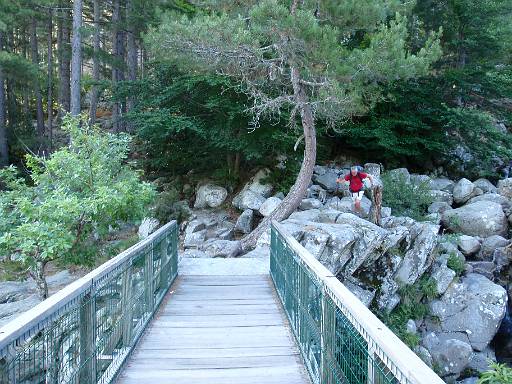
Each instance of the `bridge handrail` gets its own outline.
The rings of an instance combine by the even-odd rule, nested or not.
[[[14,368],[17,362],[26,358],[27,350],[32,348],[31,353],[59,353],[55,350],[49,352],[51,347],[56,348],[51,339],[59,332],[64,335],[66,326],[74,328],[78,338],[81,360],[74,362],[80,372],[71,374],[74,378],[62,382],[73,382],[80,376],[79,380],[105,383],[110,381],[115,375],[145,326],[154,313],[168,288],[177,276],[177,221],[171,221],[149,236],[69,285],[15,319],[0,329],[0,383],[20,381],[20,367]],[[97,364],[102,359],[110,359],[117,369],[97,369]],[[48,371],[54,369],[54,377],[62,367],[45,366],[42,370],[48,383]],[[100,320],[98,308],[102,306],[107,315],[102,314],[104,323],[96,324]],[[97,373],[87,378],[81,371],[92,369]],[[106,347],[101,351],[95,344],[100,342]],[[105,349],[110,353],[110,357],[100,356]],[[38,360],[46,360],[49,356],[38,356]],[[119,342],[123,337],[127,339],[123,342]]]
[[[313,383],[324,384],[344,383],[387,384],[395,383],[414,384],[444,384],[443,380],[412,351],[325,267],[278,223],[273,221],[271,231],[271,275],[288,317]]]

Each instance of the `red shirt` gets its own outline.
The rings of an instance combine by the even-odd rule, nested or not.
[[[358,192],[363,189],[363,179],[367,178],[367,174],[363,172],[358,172],[357,176],[352,176],[351,173],[347,174],[344,178],[346,181],[350,181],[349,191],[354,192],[354,193]]]

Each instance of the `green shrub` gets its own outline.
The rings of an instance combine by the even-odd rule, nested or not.
[[[427,208],[433,201],[427,180],[418,184],[414,184],[407,181],[403,174],[394,175],[389,173],[382,174],[383,189],[383,205],[391,207],[392,211],[395,216],[405,216],[410,217],[416,220],[424,220],[427,213]]]
[[[451,254],[450,252],[447,262],[447,266],[454,271],[455,271],[456,275],[459,276],[462,274],[465,269],[465,264],[463,259],[459,257],[456,253],[452,252]]]
[[[512,383],[512,368],[507,366],[504,364],[494,363],[494,362],[490,364],[491,370],[487,371],[488,372],[483,373],[478,381],[478,384],[508,384]]]

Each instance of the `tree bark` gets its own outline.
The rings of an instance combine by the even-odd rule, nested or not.
[[[7,112],[7,121],[9,127],[15,127],[18,123],[18,109],[16,97],[14,90],[15,86],[15,82],[12,77],[8,77],[5,79],[6,83],[6,90]],[[6,44],[6,50],[10,51],[11,53],[15,53],[15,41],[14,33],[11,28],[8,32]],[[31,117],[30,120],[31,123]]]
[[[126,17],[127,25],[129,26],[127,34],[127,58],[128,80],[131,82],[135,82],[137,77],[137,57],[138,53],[137,48],[135,37],[135,28],[133,20],[132,21],[134,11],[133,0],[126,0]],[[127,112],[132,111],[134,106],[134,97],[129,96],[127,100]],[[129,123],[127,125],[127,130],[132,133],[133,130],[133,125]]]
[[[94,82],[99,82],[100,78],[100,64],[99,60],[100,44],[100,4],[99,0],[94,0],[93,9],[94,7],[94,29],[95,27],[94,35],[93,48],[94,52],[93,57],[93,73],[92,73]],[[91,92],[90,117],[90,121],[93,125],[96,121],[96,115],[97,107],[99,96],[99,89],[98,85],[93,85]]]
[[[376,185],[372,190],[371,196],[372,200],[372,205],[370,211],[370,221],[375,224],[381,226],[381,220],[382,198],[382,185]]]
[[[308,186],[312,176],[316,160],[316,134],[314,117],[311,107],[308,103],[308,99],[303,87],[300,82],[299,69],[292,65],[291,70],[291,80],[293,87],[296,104],[300,111],[301,118],[305,143],[304,156],[300,171],[294,184],[287,195],[281,203],[271,214],[261,221],[257,228],[241,240],[241,246],[243,253],[255,247],[258,238],[266,231],[273,220],[280,221],[286,219],[297,208],[304,197]]]
[[[50,148],[52,148],[53,136],[53,10],[51,7],[49,11],[48,26],[48,78],[47,101],[47,115],[48,129]]]
[[[31,277],[34,279],[38,293],[41,299],[44,300],[48,297],[48,287],[47,282],[45,276],[45,272],[46,262],[38,260],[33,268],[30,272]]]
[[[81,93],[80,95],[81,87],[81,66],[82,62],[81,41],[81,33],[80,29],[82,24],[82,0],[74,0],[73,5],[73,24],[72,49],[71,72],[71,116],[78,116],[81,111]]]
[[[5,79],[1,65],[0,68],[0,165],[1,167],[9,165],[8,148],[8,142],[6,124],[6,108],[5,85]],[[0,31],[0,50],[4,49],[3,48],[3,33],[4,32]]]
[[[112,42],[113,58],[114,58],[112,66],[112,88],[114,91],[116,87],[119,80],[119,74],[118,63],[115,62],[119,59],[119,40],[120,34],[119,30],[120,14],[120,0],[113,0],[113,10],[112,17],[113,31]],[[114,101],[112,109],[112,118],[113,128],[114,132],[120,132],[120,126],[119,122],[120,116],[120,104],[118,101]]]
[[[58,32],[57,39],[59,62],[59,92],[58,99],[60,107],[58,119],[61,120],[63,111],[65,113],[70,111],[70,40],[69,17],[69,12],[65,8],[69,5],[67,1],[65,2],[60,2],[59,5],[61,9],[61,13],[58,19]]]
[[[44,116],[42,100],[42,96],[40,86],[38,81],[36,81],[34,89],[36,100],[36,107],[37,129],[38,138],[41,143],[44,137]],[[32,62],[35,66],[39,66],[38,48],[37,33],[36,31],[37,27],[37,20],[32,16],[31,25],[31,54]]]

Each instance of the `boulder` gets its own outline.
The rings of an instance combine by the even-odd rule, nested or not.
[[[206,239],[207,232],[206,225],[204,221],[200,219],[195,219],[190,222],[187,226],[185,230],[184,241],[184,248],[196,247],[200,246]]]
[[[388,172],[389,176],[396,181],[410,183],[411,181],[411,177],[409,172],[407,168],[396,168],[398,169],[393,169]]]
[[[464,235],[462,235],[458,237],[457,242],[458,247],[461,252],[466,256],[473,255],[477,253],[480,249],[481,245],[479,240],[477,238],[470,236]]]
[[[366,307],[370,306],[375,296],[376,292],[365,289],[354,283],[349,281],[344,281],[343,284],[362,302]]]
[[[418,233],[415,237],[411,246],[405,254],[403,260],[395,274],[394,278],[398,283],[414,284],[419,277],[429,268],[433,260],[433,251],[437,245],[437,236],[440,226],[429,223],[417,223],[412,231]]]
[[[430,367],[434,366],[433,365],[432,357],[429,351],[424,347],[420,345],[416,345],[413,350],[418,357],[426,364]]]
[[[270,197],[273,189],[273,186],[267,183],[264,183],[263,180],[268,177],[270,171],[267,169],[261,169],[254,175],[246,186],[251,191],[266,198]]]
[[[237,195],[236,195],[232,202],[232,205],[241,210],[251,209],[256,211],[260,209],[261,205],[266,201],[266,198],[259,194],[246,188],[245,188]]]
[[[485,349],[496,333],[505,313],[507,305],[507,294],[504,288],[495,284],[485,277],[479,274],[470,273],[459,282],[452,283],[442,297],[429,303],[431,314],[439,319],[439,327],[444,332],[465,334],[474,350],[481,351]]]
[[[431,213],[439,213],[441,214],[446,211],[452,209],[452,207],[446,202],[439,201],[437,202],[433,202],[428,208],[428,212]]]
[[[360,215],[362,217],[368,217],[371,207],[371,201],[364,195],[361,201],[361,212],[356,212],[354,202],[351,197],[344,197],[341,199],[335,196],[328,200],[325,205],[328,208],[336,210],[342,212],[348,212]]]
[[[31,309],[41,302],[41,301],[37,294],[35,293],[27,297],[17,301],[0,304],[0,328],[6,324],[13,320],[21,314]]]
[[[469,261],[466,266],[470,268],[471,273],[474,273],[479,274],[484,276],[490,280],[494,280],[494,274],[496,270],[496,265],[491,261]]]
[[[185,249],[181,254],[183,258],[208,258],[212,257],[211,254],[207,254],[206,252],[196,249]]]
[[[444,202],[448,204],[450,207],[453,203],[453,197],[451,193],[445,191],[437,190],[431,190],[429,193],[431,197],[433,202]]]
[[[220,186],[215,185],[211,184],[207,184],[199,187],[199,188],[196,194],[196,198],[194,208],[199,209],[208,208],[215,208],[220,206],[225,200],[228,194],[226,189]]]
[[[465,178],[461,178],[454,186],[453,194],[454,202],[458,204],[463,204],[469,200],[470,198],[474,196],[475,186],[472,182]]]
[[[325,203],[325,201],[327,197],[327,192],[321,186],[314,184],[307,189],[306,195],[306,199],[317,199],[323,203],[321,204]]]
[[[465,369],[468,364],[473,352],[470,345],[462,341],[457,339],[440,338],[433,332],[426,335],[422,342],[425,347],[430,353],[432,357],[433,364],[438,366],[441,372],[439,372],[441,376],[458,375]]]
[[[491,261],[494,253],[497,248],[505,247],[510,244],[510,240],[508,240],[501,236],[497,235],[493,235],[483,240],[481,246],[480,251],[477,256],[478,260]]]
[[[406,330],[408,333],[415,334],[417,333],[417,326],[414,320],[413,319],[409,319],[406,324]]]
[[[159,225],[160,224],[158,220],[154,218],[144,218],[141,223],[138,229],[138,235],[140,240],[147,238],[150,234],[154,232]]]
[[[338,172],[336,169],[326,168],[325,173],[319,174],[313,174],[312,179],[314,183],[319,185],[328,192],[332,193],[338,189],[338,185],[337,185],[336,181],[338,177]]]
[[[318,222],[321,211],[317,209],[309,209],[311,210],[301,211],[297,211],[293,213],[289,216],[289,220],[293,220],[297,222],[306,222],[310,221],[314,222]]]
[[[300,204],[299,209],[304,210],[315,209],[319,209],[323,207],[323,205],[321,201],[315,198],[307,198],[302,200]]]
[[[377,177],[380,176],[381,172],[381,165],[376,163],[366,163],[365,165],[364,163],[364,168],[365,172]]]
[[[412,184],[419,186],[424,185],[428,188],[432,187],[431,186],[431,178],[427,175],[415,174],[411,174],[410,176],[410,180]]]
[[[473,183],[476,187],[481,189],[485,194],[490,193],[497,193],[497,188],[488,180],[484,178],[480,178],[473,182]]]
[[[445,227],[456,233],[462,233],[471,236],[478,236],[484,238],[494,235],[503,235],[507,233],[508,225],[507,219],[500,205],[494,202],[480,201],[462,206],[462,207],[444,212],[442,218],[442,222]]]
[[[14,281],[7,281],[3,282],[0,282],[0,304],[3,304],[18,301],[26,298],[31,295],[34,291],[34,286],[27,281],[22,282]]]
[[[434,178],[436,179],[432,179],[430,183],[432,191],[433,190],[438,190],[447,192],[452,193],[454,188],[455,184],[453,181],[446,178]]]
[[[245,209],[242,213],[237,220],[237,221],[234,228],[235,231],[246,234],[250,233],[252,229],[253,215],[254,217],[253,210],[249,209]]]
[[[487,347],[487,348],[480,352],[474,352],[471,357],[468,366],[468,368],[474,371],[482,373],[487,371],[491,369],[489,362],[496,361],[496,356],[494,351],[491,347]]]
[[[214,257],[234,257],[241,253],[241,246],[239,241],[221,240],[209,240],[202,245],[201,249],[206,253]]]
[[[512,199],[512,178],[508,178],[500,180],[499,179],[497,186],[498,194],[499,194],[509,199]]]
[[[261,206],[260,205],[259,212],[260,214],[265,217],[270,215],[279,205],[282,201],[282,200],[276,197],[269,197],[269,198],[265,200]]]
[[[438,295],[441,295],[445,293],[449,286],[453,281],[456,276],[456,273],[446,265],[446,261],[444,264],[436,264],[433,268],[431,273],[431,277],[436,283],[436,287]]]
[[[488,201],[497,203],[501,205],[504,210],[510,208],[511,206],[511,201],[505,197],[498,194],[493,193],[489,193],[487,194],[480,195],[472,198],[466,203],[470,204],[475,202],[484,201]]]
[[[392,214],[392,209],[389,207],[382,207],[381,210],[381,218],[387,218],[391,216]]]

